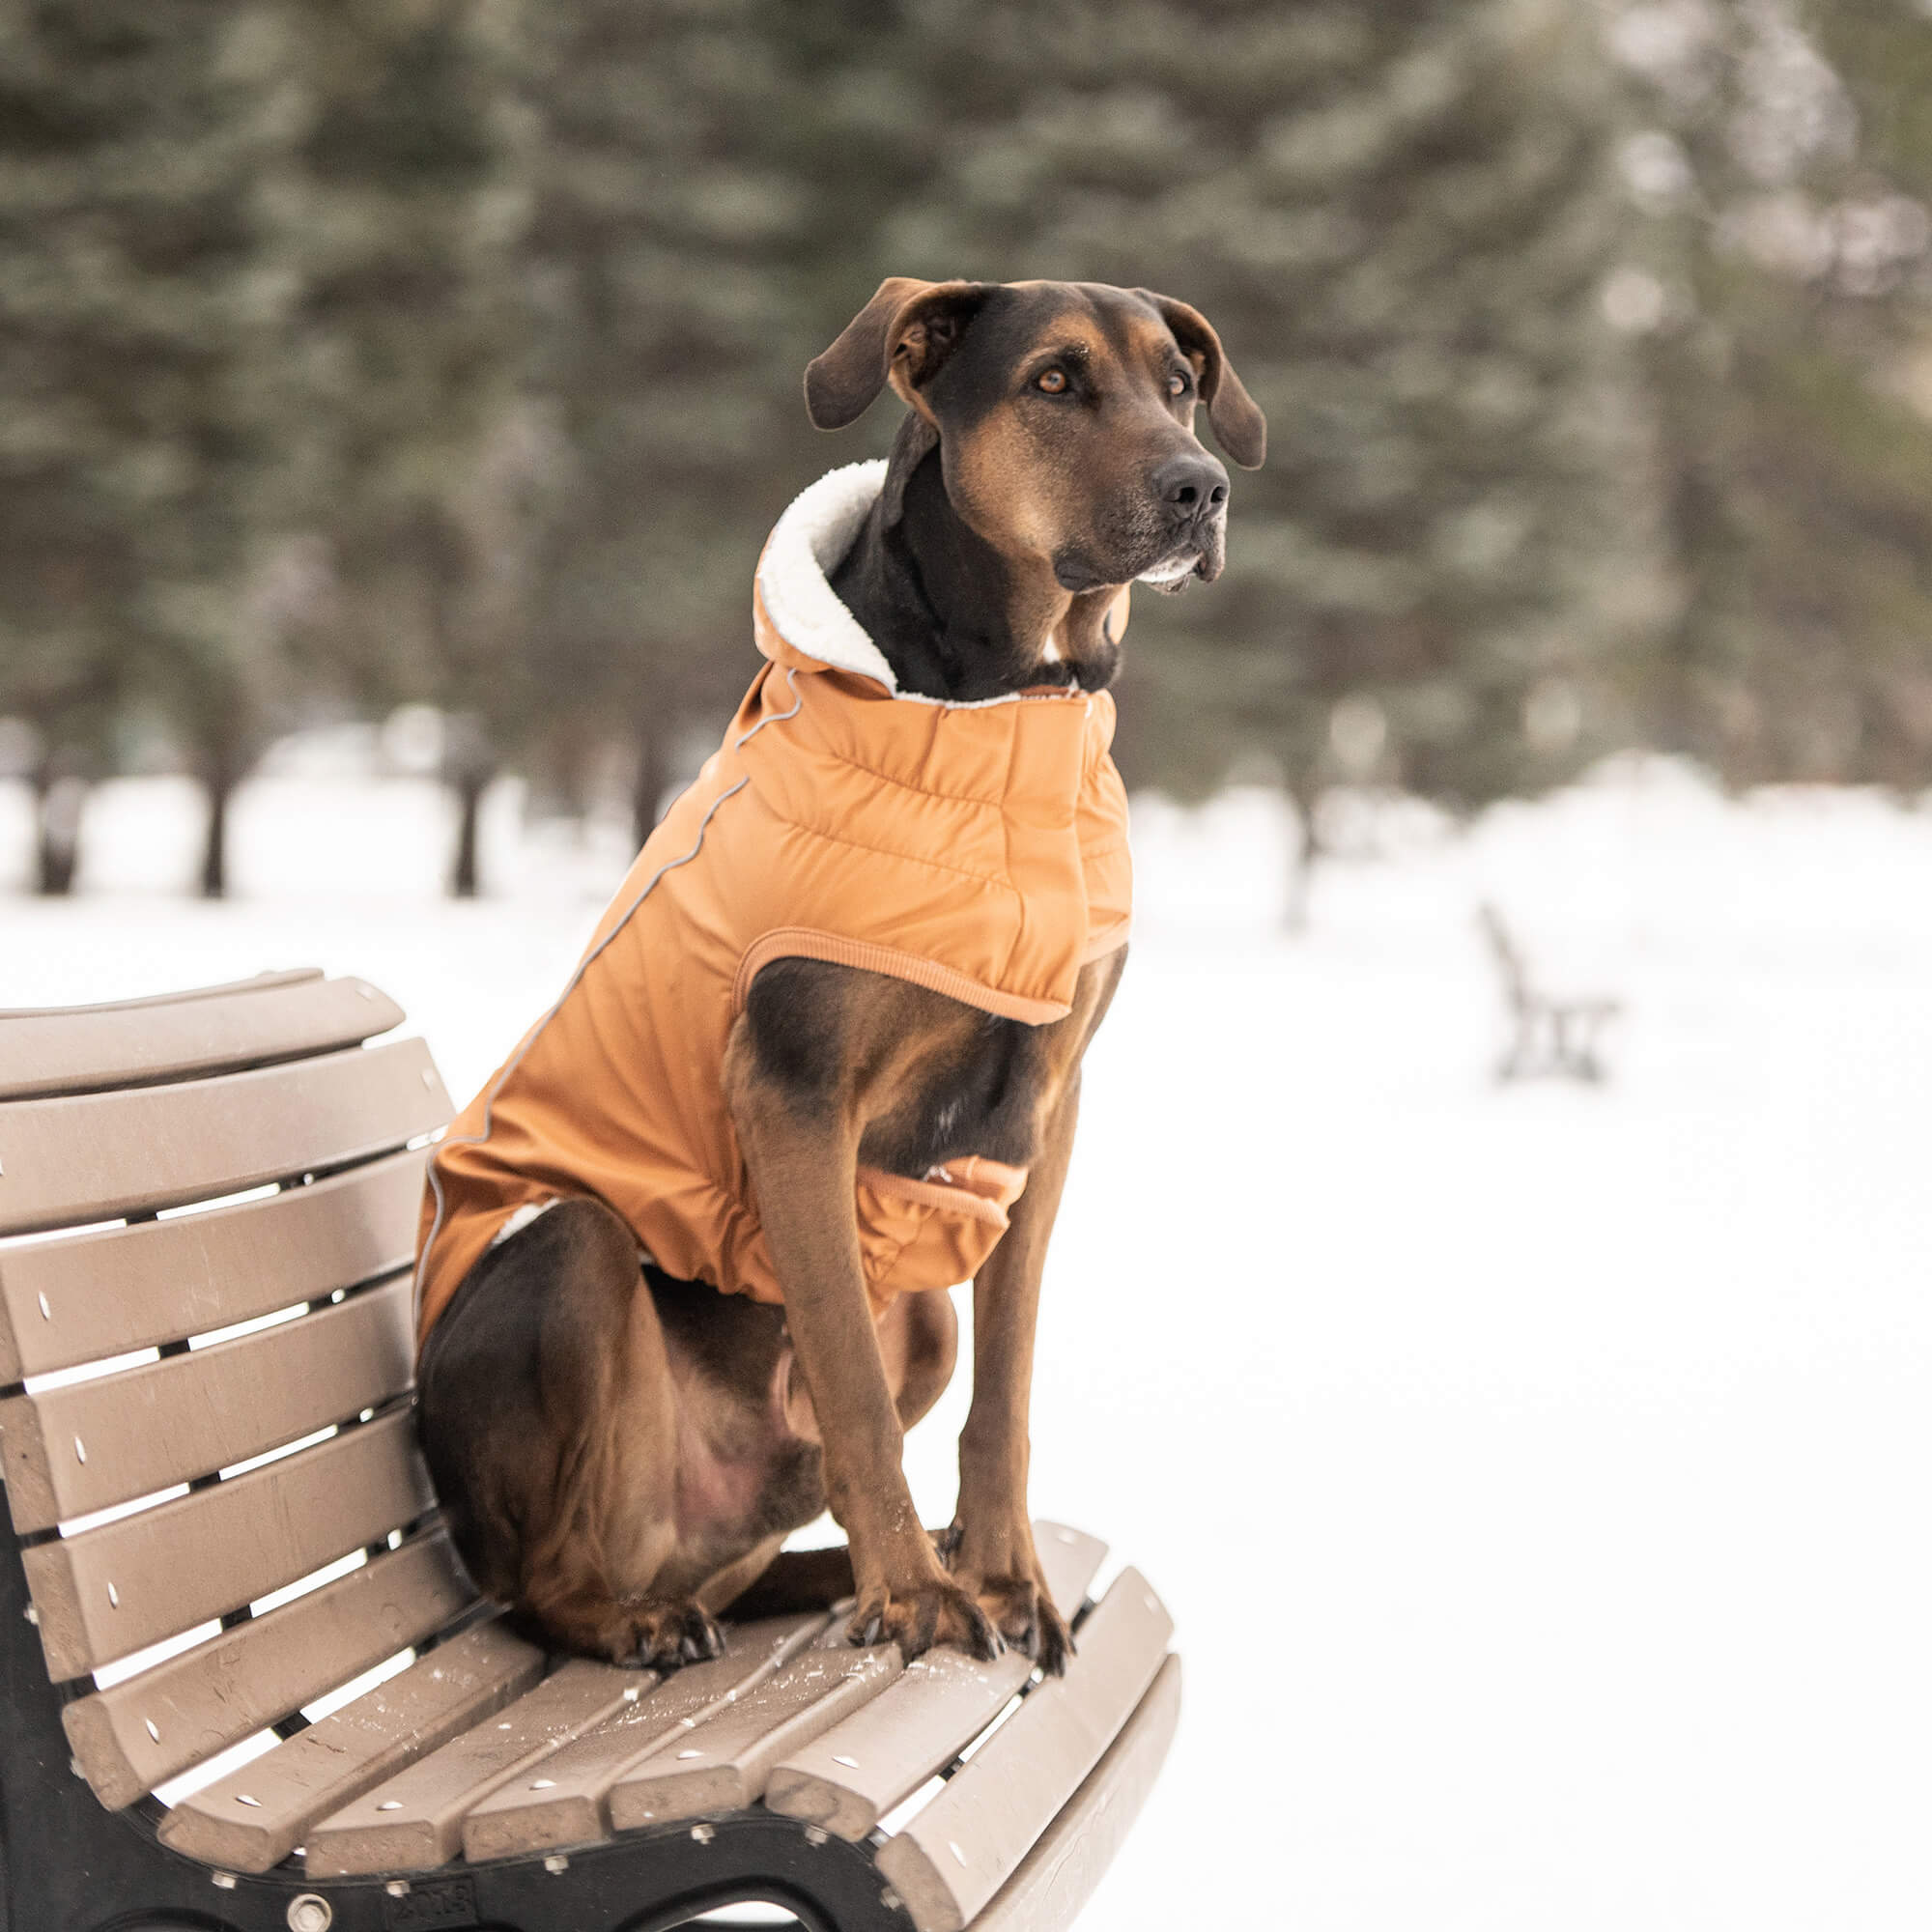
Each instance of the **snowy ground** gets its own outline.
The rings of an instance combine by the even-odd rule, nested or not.
[[[1381,854],[1336,861],[1319,880],[1311,936],[1279,936],[1281,829],[1264,799],[1236,795],[1201,815],[1139,810],[1140,931],[1122,995],[1092,1059],[1080,1151],[1049,1273],[1035,1409],[1036,1507],[1103,1532],[1147,1571],[1176,1611],[1188,1677],[1182,1730],[1168,1770],[1085,1923],[1121,1932],[1241,1923],[1316,1932],[1631,1932],[1631,1928],[1915,1930],[1932,1920],[1932,1321],[1925,1098],[1932,1081],[1932,815],[1840,792],[1722,803],[1680,771],[1628,767],[1543,806],[1499,810],[1458,838],[1412,811],[1378,822]],[[433,896],[446,838],[441,801],[423,785],[296,776],[257,782],[238,809],[235,902],[207,908],[173,895],[192,864],[193,801],[163,780],[111,786],[90,810],[84,895],[63,906],[8,895],[24,867],[24,800],[0,787],[0,1004],[66,1004],[313,962],[368,976],[402,999],[466,1098],[561,980],[624,854],[618,836],[519,835],[514,796],[494,801],[488,852],[501,895],[460,908]],[[1608,1088],[1493,1086],[1500,1000],[1471,917],[1483,895],[1501,903],[1550,980],[1625,1001]],[[948,1515],[959,1388],[908,1447],[922,1507]]]

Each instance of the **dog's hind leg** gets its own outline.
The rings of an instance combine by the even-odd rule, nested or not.
[[[716,1624],[693,1596],[653,1589],[677,1547],[678,1399],[653,1297],[643,1287],[635,1240],[622,1220],[597,1201],[572,1200],[549,1209],[487,1254],[432,1330],[423,1353],[418,1397],[419,1433],[459,1549],[481,1590],[510,1603],[522,1621],[558,1647],[618,1662],[667,1666],[717,1654],[722,1644]]]

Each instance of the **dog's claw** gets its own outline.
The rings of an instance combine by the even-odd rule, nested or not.
[[[1064,1676],[1076,1648],[1072,1635],[1065,1620],[1054,1606],[1042,1599],[1039,1615],[1028,1651],[1047,1678]]]
[[[719,1656],[724,1650],[723,1634],[715,1620],[694,1600],[663,1602],[632,1601],[617,1606],[609,1622],[593,1634],[553,1633],[568,1648],[586,1652],[624,1667],[648,1667],[668,1672],[689,1663]]]
[[[889,1596],[883,1605],[856,1612],[849,1628],[849,1641],[862,1646],[890,1641],[897,1646],[907,1663],[941,1644],[988,1662],[1003,1654],[1005,1646],[997,1628],[972,1597],[942,1577],[898,1595]]]
[[[1068,1628],[1044,1587],[1024,1577],[981,1578],[974,1595],[999,1638],[1034,1661],[1048,1677],[1064,1674],[1073,1647]]]

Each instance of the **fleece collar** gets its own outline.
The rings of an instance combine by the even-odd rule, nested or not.
[[[757,593],[773,629],[795,651],[825,666],[876,680],[891,696],[903,696],[888,659],[832,588],[827,575],[845,557],[882,489],[888,465],[882,458],[835,469],[802,492],[784,511],[769,536],[756,572]]]
[[[901,701],[948,710],[978,710],[1023,701],[1086,701],[1086,694],[1071,686],[1008,694],[980,700],[949,700],[900,689],[887,657],[832,588],[828,575],[847,554],[884,484],[888,464],[881,458],[836,469],[803,491],[782,514],[768,538],[755,574],[754,620],[757,644],[766,657],[801,669],[830,668],[866,677]],[[1112,615],[1113,635],[1118,639],[1126,623],[1128,586],[1122,586]]]

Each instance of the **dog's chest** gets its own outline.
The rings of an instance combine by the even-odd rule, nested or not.
[[[865,1163],[915,1178],[951,1159],[976,1155],[1025,1169],[1037,1154],[1038,1125],[1051,1102],[1055,1069],[1045,1042],[1048,1030],[984,1014],[964,1035],[917,1067],[903,1102],[867,1131],[860,1153]]]

